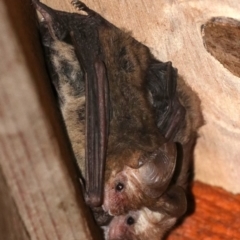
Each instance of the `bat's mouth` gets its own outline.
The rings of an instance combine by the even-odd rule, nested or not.
[[[124,201],[122,201],[121,197],[117,198],[119,197],[113,196],[111,199],[111,196],[106,196],[104,202],[102,206],[103,210],[109,214],[111,216],[117,216],[122,214],[126,212],[126,210],[124,209],[125,203],[124,205]],[[115,198],[115,202],[114,200]]]
[[[107,213],[112,217],[116,216],[117,215],[113,213],[109,207],[108,204],[104,203],[102,206],[103,210]]]

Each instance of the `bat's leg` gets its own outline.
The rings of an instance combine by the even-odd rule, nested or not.
[[[86,6],[84,3],[78,0],[72,0],[71,3],[74,7],[80,11],[84,11],[89,14],[94,15],[92,14],[96,15],[100,15],[94,11]]]

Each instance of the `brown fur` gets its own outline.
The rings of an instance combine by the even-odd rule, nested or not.
[[[115,217],[110,224],[109,227],[105,229],[105,239],[108,240],[122,239],[123,240],[158,240],[162,238],[167,230],[176,222],[176,218],[170,218],[163,214],[157,212],[153,212],[147,209],[148,208],[144,208],[140,210],[135,212],[131,212],[124,216]],[[129,216],[133,216],[136,223],[131,225],[127,223]]]
[[[153,110],[147,98],[148,93],[146,88],[141,87],[145,80],[141,78],[138,89],[131,85],[131,80],[134,76],[130,76],[124,71],[120,73],[127,76],[116,79],[127,79],[129,88],[122,90],[126,84],[120,83],[118,88],[110,81],[111,98],[112,108],[114,109],[110,127],[108,150],[105,179],[105,199],[104,206],[114,215],[118,215],[128,211],[130,209],[135,210],[145,206],[152,205],[155,200],[146,196],[140,177],[140,173],[138,169],[139,160],[142,156],[146,157],[159,148],[165,141],[158,131],[155,121]],[[68,62],[75,68],[74,72],[81,72],[80,66],[76,64],[76,57],[73,51],[72,46],[63,42],[54,41],[50,48],[55,52],[51,54],[53,64],[58,75],[58,86],[56,87],[61,102],[60,106],[64,120],[73,149],[74,153],[83,176],[85,172],[85,137],[84,133],[85,129],[84,119],[85,115],[85,96],[83,92],[76,94],[76,90],[63,73],[64,69],[63,62]],[[119,194],[115,194],[115,183],[120,180],[123,174],[130,184],[125,183],[125,188],[123,192]],[[149,54],[148,50],[144,46],[142,50]],[[128,35],[124,35],[127,39],[127,41],[132,40]],[[123,107],[132,104],[136,104],[129,108]],[[114,102],[120,101],[119,105]],[[66,49],[69,48],[69,53]],[[146,65],[143,70],[145,71]]]
[[[123,239],[153,239],[161,237],[164,232],[175,222],[175,218],[159,211],[151,211],[145,207],[153,207],[154,202],[158,200],[145,195],[145,184],[141,178],[141,173],[139,170],[148,160],[142,164],[142,159],[149,159],[162,148],[166,140],[160,134],[155,120],[154,110],[149,99],[146,80],[146,73],[152,60],[154,60],[147,47],[139,43],[128,34],[123,32],[112,25],[103,21],[99,15],[95,14],[90,16],[90,20],[98,30],[98,35],[93,31],[95,47],[89,43],[94,49],[91,53],[94,61],[94,51],[98,49],[98,43],[101,47],[101,60],[105,63],[110,92],[111,112],[110,133],[109,138],[105,176],[105,185],[104,208],[112,214],[117,215],[125,213],[132,209],[137,210],[134,214],[138,213],[139,220],[133,228],[133,232],[126,229]],[[55,71],[59,74],[56,88],[61,99],[61,108],[72,145],[81,170],[84,170],[84,123],[83,119],[84,105],[85,100],[82,92],[76,91],[76,87],[83,78],[77,79],[77,73],[82,73],[77,60],[72,50],[72,46],[68,45],[69,49],[65,48],[65,44],[62,49],[58,47],[54,50],[58,52],[57,54],[64,53],[63,56],[58,55],[60,62],[51,62],[56,67]],[[197,108],[186,87],[180,78],[177,90],[181,102],[187,111],[185,120],[185,124],[176,135],[174,140],[183,144],[183,162],[179,174],[176,178],[176,184],[185,186],[189,162],[189,155],[192,144],[192,140],[195,136],[195,132],[199,126]],[[170,158],[175,158],[174,143],[168,143],[169,146],[166,155],[168,159],[164,162],[170,162]],[[139,225],[146,221],[146,229],[152,229],[154,225],[159,227],[150,232],[148,236],[143,232],[141,232]],[[65,79],[65,71],[70,71],[61,64],[63,59],[71,70],[74,75],[68,75]],[[121,181],[125,181],[124,190],[120,192],[115,189],[116,185]],[[87,36],[91,36],[91,29],[85,32]],[[113,220],[119,222],[120,217]],[[148,218],[149,214],[153,218]],[[97,38],[99,42],[95,42]],[[80,40],[76,38],[75,41]]]
[[[139,209],[140,207],[152,204],[152,199],[143,194],[142,188],[143,184],[140,180],[137,172],[135,180],[131,180],[131,185],[135,185],[136,189],[134,192],[128,188],[127,182],[125,182],[125,189],[120,193],[114,192],[115,185],[121,178],[121,174],[124,174],[129,181],[131,173],[135,169],[129,169],[128,174],[121,173],[128,166],[137,168],[139,160],[144,155],[153,153],[164,144],[165,140],[161,135],[156,125],[153,107],[150,103],[147,85],[146,72],[153,58],[148,48],[138,42],[129,35],[116,28],[103,26],[99,31],[99,37],[102,47],[104,59],[106,66],[110,92],[110,98],[112,113],[112,117],[110,125],[110,131],[107,154],[107,160],[105,172],[105,188],[104,207],[114,215],[119,215],[131,209]],[[116,196],[119,196],[119,201]]]
[[[185,122],[184,125],[179,131],[174,139],[175,142],[179,142],[183,145],[187,143],[190,139],[196,137],[197,130],[202,126],[203,122],[203,118],[201,112],[200,101],[196,93],[186,84],[181,76],[178,77],[177,88],[177,92],[179,100],[186,110]]]
[[[178,160],[181,164],[180,169],[177,169],[178,173],[176,177],[176,184],[186,189],[188,185],[189,179],[189,167],[192,165],[190,161],[193,159],[193,148],[195,144],[197,136],[197,132],[199,128],[203,125],[203,118],[201,108],[200,101],[196,93],[186,84],[181,76],[178,77],[177,90],[178,96],[181,103],[186,109],[185,121],[183,126],[176,135],[173,141],[181,143],[182,149],[182,154]]]
[[[127,159],[129,155],[138,152],[152,152],[161,145],[164,141],[157,128],[153,109],[148,100],[148,92],[146,86],[145,74],[152,57],[148,48],[138,42],[129,35],[116,28],[102,28],[99,32],[99,38],[104,50],[104,56],[107,72],[109,84],[112,113],[108,149],[108,165],[105,176],[107,182],[110,175],[109,171],[116,170],[118,173],[125,166],[137,166],[139,158]],[[118,160],[111,160],[114,156],[118,156]],[[122,157],[119,157],[120,153]]]
[[[177,219],[177,218],[161,211],[152,211],[143,207],[142,209],[135,211],[131,211],[125,215],[115,217],[109,225],[108,227],[105,227],[105,236],[107,240],[112,240],[117,239],[128,240],[158,240],[162,239],[165,235],[174,225]],[[176,135],[174,140],[182,144],[182,154],[178,160],[181,164],[177,170],[174,184],[182,187],[186,190],[189,183],[189,168],[191,163],[193,147],[196,139],[198,129],[203,123],[200,107],[200,101],[196,94],[186,84],[180,76],[178,79],[177,90],[178,96],[181,103],[186,109],[185,123]],[[127,224],[127,220],[130,216],[134,219],[134,223],[130,225]],[[161,196],[155,205],[161,206],[163,200]],[[181,202],[177,204],[181,204]]]
[[[59,41],[54,41],[51,45],[51,51],[55,51],[49,56],[51,57],[50,61],[54,64],[56,72],[58,76],[59,85],[57,89],[58,91],[60,106],[62,114],[67,130],[76,159],[80,169],[83,176],[85,175],[85,94],[75,94],[75,88],[69,84],[69,79],[62,73],[64,70],[64,66],[62,66],[62,62],[68,62],[72,66],[74,66],[73,74],[81,71],[80,67],[76,58],[73,47],[63,42]],[[74,79],[74,76],[71,77]],[[58,50],[61,49],[61,51]]]

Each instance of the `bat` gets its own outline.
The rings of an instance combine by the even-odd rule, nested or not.
[[[49,35],[44,41],[44,45],[49,47],[51,51],[52,69],[49,70],[52,75],[52,79],[59,96],[61,109],[75,154],[83,174],[85,166],[84,142],[85,116],[85,84],[82,70],[81,70],[72,42],[70,45],[68,41],[57,41]],[[192,129],[197,129],[191,121],[191,118],[185,117],[185,110],[182,108],[175,91],[176,87],[176,69],[173,69],[169,63],[162,63],[151,58],[152,62],[147,72],[147,78],[151,80],[147,82],[147,88],[150,92],[149,96],[151,104],[153,105],[157,114],[158,129],[163,133],[168,140],[171,139],[184,143],[190,138],[188,132],[193,133]],[[175,223],[177,217],[185,212],[186,205],[185,196],[182,191],[177,190],[174,196],[178,200],[174,205],[174,201],[166,197],[166,193],[161,197],[157,199],[157,204],[154,205],[155,209],[151,210],[145,207],[141,210],[135,212],[131,211],[128,215],[131,219],[135,219],[129,215],[131,212],[134,216],[139,215],[143,219],[147,220],[148,213],[152,216],[156,216],[156,219],[161,218],[159,229],[153,236],[158,237],[162,234]],[[95,217],[100,225],[105,225],[110,220],[109,215],[98,209],[94,208]],[[122,226],[116,216],[107,229],[117,229],[117,225]],[[143,239],[143,233],[133,232],[134,239],[139,236]],[[185,100],[185,109],[193,111],[187,105]],[[154,225],[149,224],[145,226],[151,229]],[[166,206],[172,206],[171,211],[167,210]],[[182,121],[184,117],[188,119],[187,123]],[[45,21],[44,28],[48,30],[48,27]],[[135,221],[133,225],[138,226],[138,221]],[[161,86],[161,79],[166,84]],[[186,182],[186,176],[182,178]],[[177,92],[181,95],[181,90]],[[182,91],[184,96],[186,91]],[[126,239],[124,235],[122,239]]]
[[[76,157],[81,160],[82,166],[81,164],[80,169],[84,170],[84,140],[85,100],[83,75],[79,65],[78,66],[73,46],[61,41],[54,41],[51,37],[47,28],[43,22],[41,25],[41,33],[45,47],[47,57],[50,59],[48,66],[52,68],[50,71],[52,80],[58,93],[59,101],[66,126]],[[159,236],[162,234],[176,222],[176,215],[180,216],[179,210],[175,207],[180,207],[182,208],[181,212],[184,213],[186,205],[185,195],[180,192],[179,197],[176,193],[174,198],[178,197],[174,209],[173,207],[167,211],[167,206],[169,206],[169,201],[165,194],[158,202],[158,207],[152,214],[152,211],[146,208],[139,210],[135,213],[132,211],[125,216],[115,217],[114,219],[108,227],[104,227],[105,231],[106,239],[112,239],[117,234],[121,234],[123,239],[127,239],[124,232],[128,233],[130,231],[117,231],[118,228],[122,229],[122,225],[124,225],[126,229],[130,228],[129,223],[128,219],[132,219],[134,221],[130,225],[134,226],[138,224],[136,216],[141,216],[141,219],[145,219],[145,222],[149,222],[144,228],[139,225],[139,229],[150,229],[153,227],[157,227],[147,218],[154,219],[153,216],[157,219],[162,218],[158,227],[159,231],[155,231],[155,236]],[[104,226],[108,225],[112,218],[99,208],[94,208],[93,211],[95,219],[100,226]],[[130,239],[134,239],[134,236],[144,237],[144,231],[137,232],[133,230]],[[70,97],[74,93],[79,97]],[[170,211],[172,212],[170,216],[165,214]],[[76,88],[76,78],[79,84]],[[171,200],[172,206],[175,203]],[[163,205],[163,203],[168,203],[168,205]],[[74,128],[70,127],[74,124]],[[79,146],[83,146],[80,149]],[[71,93],[69,97],[69,92]]]
[[[171,140],[185,117],[185,110],[179,102],[175,92],[177,73],[170,63],[164,63],[154,59],[148,48],[108,22],[99,15],[88,8],[82,2],[74,1],[78,8],[85,11],[88,15],[69,13],[54,10],[36,0],[33,0],[34,6],[43,16],[47,27],[54,42],[64,42],[73,46],[72,51],[73,63],[68,64],[62,74],[72,79],[72,90],[56,81],[55,85],[60,97],[62,106],[61,108],[69,122],[67,127],[69,132],[75,154],[81,169],[85,168],[86,200],[91,207],[100,206],[102,202],[102,193],[104,184],[104,194],[103,209],[113,215],[117,215],[146,206],[152,206],[156,200],[162,195],[167,188],[172,178],[176,163],[176,146]],[[154,113],[155,96],[150,84],[152,76],[157,73],[162,91],[161,97],[162,116],[157,125]],[[68,69],[75,65],[79,66],[75,78],[67,75]],[[74,120],[70,119],[69,115],[78,113]],[[85,123],[75,129],[75,127],[81,120]],[[74,84],[79,77],[85,80]],[[70,99],[68,110],[64,104]],[[82,97],[84,91],[86,95],[85,102]],[[84,165],[82,158],[86,158],[86,164]],[[106,164],[105,177],[103,168]],[[81,109],[84,104],[85,111]],[[82,128],[84,124],[85,134]],[[73,103],[75,98],[77,104]],[[162,136],[161,131],[166,137]],[[86,153],[84,157],[84,148]]]
[[[135,211],[130,211],[125,215],[118,216],[114,217],[108,226],[104,227],[105,239],[108,240],[120,239],[125,240],[147,240],[151,239],[156,240],[162,239],[164,235],[176,222],[177,218],[181,216],[185,213],[187,205],[185,191],[184,193],[183,189],[177,186],[174,186],[169,189],[162,195],[158,201],[158,206],[153,210],[146,208],[145,207],[139,210]]]
[[[169,230],[173,227],[177,220],[183,216],[187,209],[187,201],[186,196],[189,186],[189,170],[191,163],[193,147],[197,136],[197,130],[202,126],[203,122],[200,105],[200,101],[197,95],[187,86],[182,78],[178,76],[178,82],[177,91],[179,99],[186,111],[185,120],[174,136],[174,141],[180,143],[178,150],[178,163],[170,186],[167,190],[155,203],[151,208],[142,208],[136,211],[130,211],[126,214],[114,217],[110,223],[104,227],[105,239],[110,240],[118,239],[121,240],[159,240],[163,238]],[[161,113],[157,108],[157,104],[155,104],[156,112]],[[157,119],[161,119],[161,116],[156,115]]]
[[[85,181],[85,84],[83,72],[76,57],[73,45],[66,42],[53,39],[45,21],[41,21],[39,26],[43,45],[50,77],[56,91],[59,105],[67,132],[70,140],[80,173],[79,175],[80,181]],[[96,223],[101,226],[108,224],[112,218],[110,215],[103,211],[102,207],[91,207]]]

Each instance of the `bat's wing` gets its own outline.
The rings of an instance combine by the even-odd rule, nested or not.
[[[54,10],[41,3],[37,0],[33,0],[33,3],[36,9],[41,13],[48,25],[49,31],[53,39],[69,41],[73,44],[78,61],[84,73],[85,79],[86,109],[86,132],[85,150],[86,156],[86,175],[85,173],[86,190],[85,194],[86,202],[91,206],[98,206],[102,203],[104,179],[104,170],[106,155],[108,132],[109,113],[108,89],[107,76],[105,66],[101,54],[101,48],[98,37],[98,31],[99,23],[105,20],[94,12],[90,10],[83,4],[81,6],[81,2],[75,1],[79,8],[82,6],[82,10],[86,11],[90,15],[83,15],[72,13],[68,13]]]
[[[147,73],[148,87],[152,97],[152,103],[156,111],[157,117],[157,124],[160,131],[164,136],[167,140],[173,140],[178,130],[183,126],[185,117],[185,109],[179,101],[176,90],[177,82],[177,69],[173,68],[171,62],[164,63],[156,61],[156,62],[152,63],[149,68]]]
[[[92,206],[98,206],[102,203],[104,180],[104,171],[106,156],[108,134],[109,116],[109,99],[107,75],[105,66],[102,55],[101,48],[98,36],[99,19],[102,20],[102,18],[79,1],[74,1],[75,5],[82,10],[86,11],[89,15],[85,17],[83,24],[81,21],[81,15],[77,15],[79,19],[76,17],[71,24],[71,30],[70,34],[75,49],[76,55],[85,74],[86,107],[86,145],[85,149],[86,157],[86,202]]]

